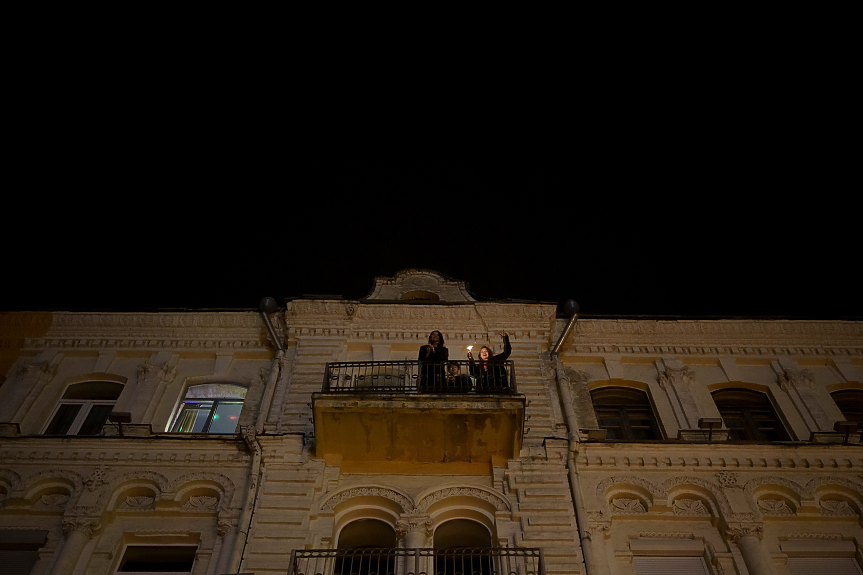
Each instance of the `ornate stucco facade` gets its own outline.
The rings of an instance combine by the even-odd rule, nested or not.
[[[454,519],[469,520],[486,528],[495,547],[541,548],[546,573],[635,574],[652,560],[693,557],[709,574],[791,574],[798,558],[852,559],[863,565],[863,451],[857,433],[848,438],[834,432],[834,422],[846,419],[831,393],[863,389],[863,322],[831,321],[579,319],[556,354],[549,353],[568,322],[548,303],[475,302],[462,283],[411,269],[392,278],[379,278],[369,299],[355,300],[295,299],[270,317],[286,351],[274,348],[260,314],[253,312],[92,313],[12,313],[0,315],[5,380],[0,392],[0,541],[25,542],[38,554],[32,574],[108,575],[117,572],[127,547],[194,546],[193,574],[286,573],[293,550],[334,548],[346,524],[370,518],[392,526],[402,547],[433,547],[438,527]],[[468,413],[473,420],[498,411],[518,418],[519,430],[496,430],[516,451],[486,449],[490,436],[470,435],[462,457],[436,459],[413,453],[380,456],[360,434],[348,433],[324,453],[315,438],[323,431],[312,406],[330,400],[322,391],[326,363],[413,360],[433,329],[443,333],[451,358],[463,358],[469,345],[501,346],[500,331],[509,332],[519,392],[510,404],[471,396],[422,398],[382,407],[370,399],[346,400],[330,410],[379,409],[384,415],[408,409],[412,425],[432,427],[450,414]],[[131,413],[131,424],[105,424],[97,436],[45,434],[69,387],[86,381],[122,385],[111,411]],[[788,437],[780,441],[732,441],[726,426],[709,433],[698,428],[698,420],[722,417],[714,395],[727,389],[756,391],[769,400]],[[210,384],[239,386],[246,390],[235,433],[176,432],[182,402],[190,387]],[[609,387],[636,390],[647,397],[659,436],[647,441],[608,438],[592,402],[592,393]]]

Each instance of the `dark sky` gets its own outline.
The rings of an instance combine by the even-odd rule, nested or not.
[[[696,106],[684,109],[673,104],[663,107],[581,109],[554,116],[538,105],[515,117],[478,107],[452,121],[440,112],[386,117],[355,113],[362,120],[346,125],[338,117],[306,110],[301,126],[290,113],[235,115],[236,125],[215,124],[202,116],[168,122],[146,115],[78,141],[70,131],[35,148],[48,160],[35,166],[4,215],[4,265],[0,310],[61,309],[255,308],[261,296],[286,297],[325,293],[360,299],[371,291],[374,276],[387,276],[406,268],[430,268],[467,283],[477,297],[579,302],[583,315],[751,316],[834,318],[861,317],[859,212],[842,171],[851,160],[848,150],[828,149],[812,127],[788,126],[779,110],[739,116],[726,107],[707,114]]]

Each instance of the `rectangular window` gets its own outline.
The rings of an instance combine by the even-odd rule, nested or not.
[[[191,572],[194,563],[197,547],[193,546],[128,546],[119,565],[117,573],[162,573],[187,574]]]
[[[48,435],[99,435],[115,404],[114,401],[62,400],[55,412],[43,434]]]
[[[702,557],[635,557],[633,561],[635,566],[636,575],[710,575],[710,574]]]
[[[789,575],[823,575],[828,572],[831,575],[863,575],[863,573],[857,563],[853,558],[848,557],[846,558],[789,558],[787,562],[787,567]]]

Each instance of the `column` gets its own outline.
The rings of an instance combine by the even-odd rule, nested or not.
[[[404,540],[403,547],[409,549],[417,549],[433,547],[430,538],[433,531],[430,516],[424,513],[404,513],[396,523],[396,532],[399,538]],[[433,557],[420,557],[418,550],[416,555],[405,557],[406,571],[417,573],[434,573]]]
[[[74,570],[86,545],[95,532],[100,528],[99,520],[95,519],[70,519],[63,522],[64,541],[55,561],[51,575],[70,575]]]
[[[760,542],[763,535],[763,526],[746,526],[742,527],[728,528],[727,537],[738,545],[747,568],[751,575],[774,575],[767,556],[764,552]]]
[[[221,540],[221,545],[219,555],[217,561],[216,575],[220,575],[228,572],[229,564],[237,534],[233,521],[220,519],[218,522],[218,536]]]

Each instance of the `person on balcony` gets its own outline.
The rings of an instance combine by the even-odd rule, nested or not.
[[[447,393],[466,393],[470,391],[471,387],[470,377],[460,373],[460,367],[457,361],[450,361],[447,365],[447,373],[445,385],[445,389]]]
[[[503,331],[498,333],[503,337],[504,351],[496,356],[488,346],[482,346],[479,353],[481,362],[477,365],[474,361],[471,350],[467,353],[470,363],[469,369],[471,376],[476,377],[476,392],[493,391],[506,391],[509,387],[505,361],[510,355],[512,350],[507,332]]]
[[[421,347],[418,356],[418,360],[420,363],[420,390],[431,390],[442,387],[445,375],[444,371],[446,362],[448,361],[448,350],[444,345],[444,339],[440,331],[435,330],[429,335],[428,344]]]

